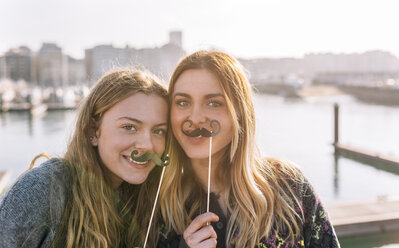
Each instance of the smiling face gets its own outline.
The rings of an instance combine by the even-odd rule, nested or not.
[[[209,151],[209,138],[205,137],[189,137],[184,134],[181,129],[181,124],[187,120],[192,122],[192,128],[209,128],[210,120],[216,120],[220,122],[221,126],[220,132],[212,138],[212,155],[222,155],[227,148],[233,137],[233,128],[232,119],[228,109],[224,95],[218,79],[213,73],[205,69],[191,69],[183,72],[176,81],[172,94],[171,111],[171,124],[174,135],[188,157],[192,160],[201,160],[208,159]]]
[[[167,119],[167,103],[162,97],[152,94],[148,95],[139,92],[134,94],[119,102],[110,109],[104,114],[96,131],[94,139],[92,139],[92,145],[97,146],[100,157],[102,161],[109,171],[109,176],[114,187],[118,187],[123,181],[133,184],[140,184],[145,181],[149,173],[155,166],[152,161],[142,164],[133,162],[130,157],[132,151],[137,150],[139,156],[146,152],[157,153],[160,157],[163,152],[165,147],[165,138]]]

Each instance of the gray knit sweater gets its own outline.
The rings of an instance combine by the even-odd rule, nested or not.
[[[67,166],[60,159],[52,159],[33,169],[21,176],[2,198],[0,204],[0,248],[17,247],[50,247],[52,241],[57,227],[59,223],[65,206],[66,190],[70,177]]]

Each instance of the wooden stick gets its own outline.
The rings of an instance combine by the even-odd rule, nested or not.
[[[145,240],[143,248],[145,248],[147,243],[150,230],[154,214],[158,198],[160,190],[160,189],[164,175],[164,173],[166,166],[164,166],[162,170],[161,176],[159,184],[157,191],[155,200],[152,211],[149,224],[147,231]]]
[[[211,155],[212,149],[212,135],[210,138],[209,153],[209,157],[208,174],[208,181],[207,198],[207,212],[209,212],[210,196],[210,189],[211,173],[211,159],[212,153]]]

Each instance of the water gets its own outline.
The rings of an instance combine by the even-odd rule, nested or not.
[[[384,171],[341,157],[336,160],[333,155],[333,148],[331,144],[333,140],[333,103],[337,101],[340,105],[340,139],[343,144],[351,144],[359,147],[394,155],[399,156],[399,107],[391,107],[375,106],[359,103],[347,96],[332,98],[315,99],[311,102],[301,101],[287,101],[282,98],[265,95],[260,95],[255,98],[257,121],[257,138],[260,149],[264,155],[292,160],[299,165],[310,180],[325,203],[338,202],[359,201],[372,198],[399,195],[399,175]]]
[[[29,114],[24,112],[18,113],[0,113],[0,171],[5,170],[9,170],[12,174],[11,180],[14,180],[29,167],[31,160],[40,153],[44,152],[48,153],[52,156],[62,155],[65,150],[69,136],[72,132],[73,128],[73,123],[75,116],[75,111],[50,111],[41,117],[35,118],[30,118]],[[44,160],[37,160],[39,162]]]
[[[360,103],[349,97],[345,96],[332,98],[316,98],[306,101],[289,101],[282,98],[268,95],[256,95],[255,104],[257,120],[257,139],[260,150],[264,156],[288,159],[298,164],[312,183],[324,203],[338,202],[359,201],[383,197],[399,196],[399,175],[341,157],[334,159],[332,144],[333,138],[333,103],[337,101],[340,105],[340,139],[343,144],[349,144],[383,153],[399,156],[399,111],[399,107],[389,107],[369,105]],[[27,113],[4,113],[0,115],[0,170],[11,170],[13,181],[27,169],[33,157],[39,153],[46,152],[54,156],[63,154],[74,125],[75,111],[61,111],[57,112],[48,112],[44,116],[31,119]],[[379,247],[391,243],[399,243],[399,241],[376,235],[374,243],[367,239],[362,247]],[[355,239],[344,239],[343,247],[361,247],[352,245],[359,242]],[[387,240],[381,242],[377,240]]]
[[[340,239],[340,243],[342,248],[364,248],[368,247],[370,248],[374,247],[387,248],[399,248],[399,235],[396,233],[382,233],[384,234],[372,235],[367,235],[356,237],[346,238],[342,238]]]
[[[399,156],[399,111],[399,107],[388,107],[369,105],[357,102],[349,97],[315,99],[311,101],[287,101],[282,98],[266,95],[256,95],[255,104],[257,120],[257,139],[260,149],[264,156],[281,158],[293,161],[299,165],[310,180],[325,203],[336,202],[358,201],[372,198],[399,195],[399,178],[396,174],[377,169],[355,161],[340,157],[335,161],[331,144],[333,139],[333,103],[337,100],[340,104],[340,139],[342,143],[354,145],[383,153]],[[13,180],[17,178],[28,166],[33,157],[39,153],[46,152],[54,156],[63,154],[74,125],[75,111],[51,111],[40,117],[31,119],[27,113],[1,113],[0,118],[0,170],[11,170]]]

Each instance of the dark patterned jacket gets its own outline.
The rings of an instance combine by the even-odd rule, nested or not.
[[[280,233],[272,232],[269,236],[264,238],[257,244],[256,248],[301,248],[305,247],[314,248],[339,248],[340,246],[333,227],[321,202],[310,183],[304,178],[303,178],[302,182],[293,182],[291,185],[298,198],[304,213],[304,219],[300,236],[293,242],[288,239],[286,233]],[[210,211],[218,215],[220,219],[218,223],[212,223],[212,225],[217,234],[218,240],[217,248],[222,248],[226,247],[225,240],[227,223],[228,223],[229,216],[224,216],[218,203],[217,198],[214,194],[211,194],[210,207]],[[169,233],[162,232],[160,238],[158,248],[179,248],[188,247],[181,235],[177,235],[175,232]],[[234,247],[234,238],[228,247]],[[300,209],[297,205],[295,210],[300,214]]]

